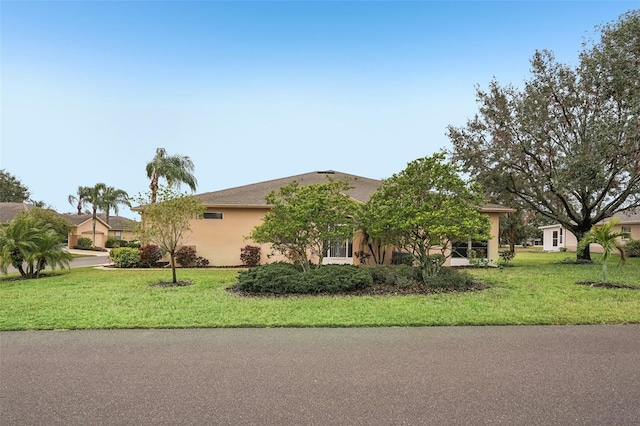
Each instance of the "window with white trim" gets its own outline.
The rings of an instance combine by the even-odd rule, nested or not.
[[[221,212],[206,212],[203,214],[203,218],[206,219],[216,219],[220,220],[223,219],[223,213]]]

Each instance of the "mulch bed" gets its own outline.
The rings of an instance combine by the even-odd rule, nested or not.
[[[390,285],[378,284],[362,289],[352,291],[331,293],[327,292],[313,293],[296,293],[288,294],[266,293],[255,293],[244,291],[236,284],[226,289],[227,291],[243,297],[276,298],[280,297],[319,296],[383,296],[406,295],[430,295],[443,293],[480,291],[489,287],[484,284],[479,282],[474,282],[473,284],[464,288],[442,287],[435,287],[429,286],[423,283],[415,283],[411,285],[403,287],[399,287]]]
[[[636,290],[640,290],[640,286],[634,286],[625,284],[595,281],[579,281],[575,284],[593,287],[610,288],[629,289]]]

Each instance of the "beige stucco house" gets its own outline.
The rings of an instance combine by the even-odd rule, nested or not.
[[[543,232],[543,251],[554,252],[563,251],[576,252],[578,243],[576,236],[570,231],[560,224],[550,225],[539,227]],[[620,222],[613,228],[613,232],[628,232],[631,238],[625,239],[620,239],[620,243],[624,244],[628,240],[640,240],[640,207],[615,214],[613,217],[619,218]],[[602,253],[602,247],[596,244],[590,244],[590,252],[598,253]],[[612,219],[608,218],[602,222],[605,223]]]
[[[357,176],[335,171],[320,171],[261,182],[253,184],[196,195],[207,208],[203,218],[192,221],[192,233],[183,244],[195,248],[198,255],[208,259],[212,266],[233,266],[241,264],[240,257],[241,249],[247,245],[259,245],[246,238],[255,226],[260,225],[265,214],[270,208],[264,200],[270,191],[277,191],[283,186],[293,181],[301,185],[327,182],[327,177],[337,180],[347,179],[353,187],[345,193],[358,202],[365,202],[381,184],[380,180]],[[325,258],[324,263],[359,263],[354,253],[367,248],[362,246],[362,237],[356,234],[353,239],[331,249]],[[496,205],[487,205],[480,211],[490,216],[491,222],[491,235],[498,236],[500,215],[515,210]],[[493,265],[498,259],[498,239],[494,238],[488,242],[487,257]],[[270,256],[270,249],[268,245],[261,245],[261,263],[285,259],[278,256]],[[385,257],[389,262],[392,257],[390,253]]]
[[[108,238],[112,237],[121,240],[129,241],[135,239],[133,232],[136,222],[130,219],[119,216],[111,216],[107,224],[105,215],[99,214],[96,219],[96,235],[95,246],[104,248]],[[67,220],[76,226],[75,230],[69,234],[68,243],[70,248],[77,245],[79,238],[83,237],[93,239],[93,223],[92,214],[67,214],[63,215]]]

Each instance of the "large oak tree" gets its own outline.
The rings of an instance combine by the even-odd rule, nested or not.
[[[640,10],[635,10],[622,15],[618,21],[600,27],[600,40],[585,42],[577,66],[572,66],[558,62],[550,51],[536,51],[531,61],[531,76],[523,88],[491,82],[487,91],[477,88],[478,114],[463,127],[448,126],[448,134],[453,144],[452,158],[483,185],[495,192],[515,196],[524,206],[569,229],[581,241],[594,224],[618,212],[640,205]],[[584,250],[578,250],[578,259],[591,259],[587,245]]]

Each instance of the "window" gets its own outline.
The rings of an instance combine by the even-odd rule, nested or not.
[[[631,232],[631,226],[623,226],[621,227],[622,232],[625,232],[629,234],[630,236]],[[629,238],[624,238],[622,239],[626,240]]]
[[[206,219],[223,219],[223,213],[221,212],[206,212],[203,214],[203,218]]]
[[[119,240],[123,239],[121,237],[121,231],[115,231],[114,234],[115,238]]]
[[[552,240],[552,246],[554,247],[558,247],[558,231],[553,231]]]
[[[333,244],[328,250],[327,257],[337,257],[348,258],[353,257],[353,253],[352,240],[347,241],[342,243],[337,244]]]
[[[559,237],[559,242],[562,246],[563,240],[563,230],[561,227]]]

